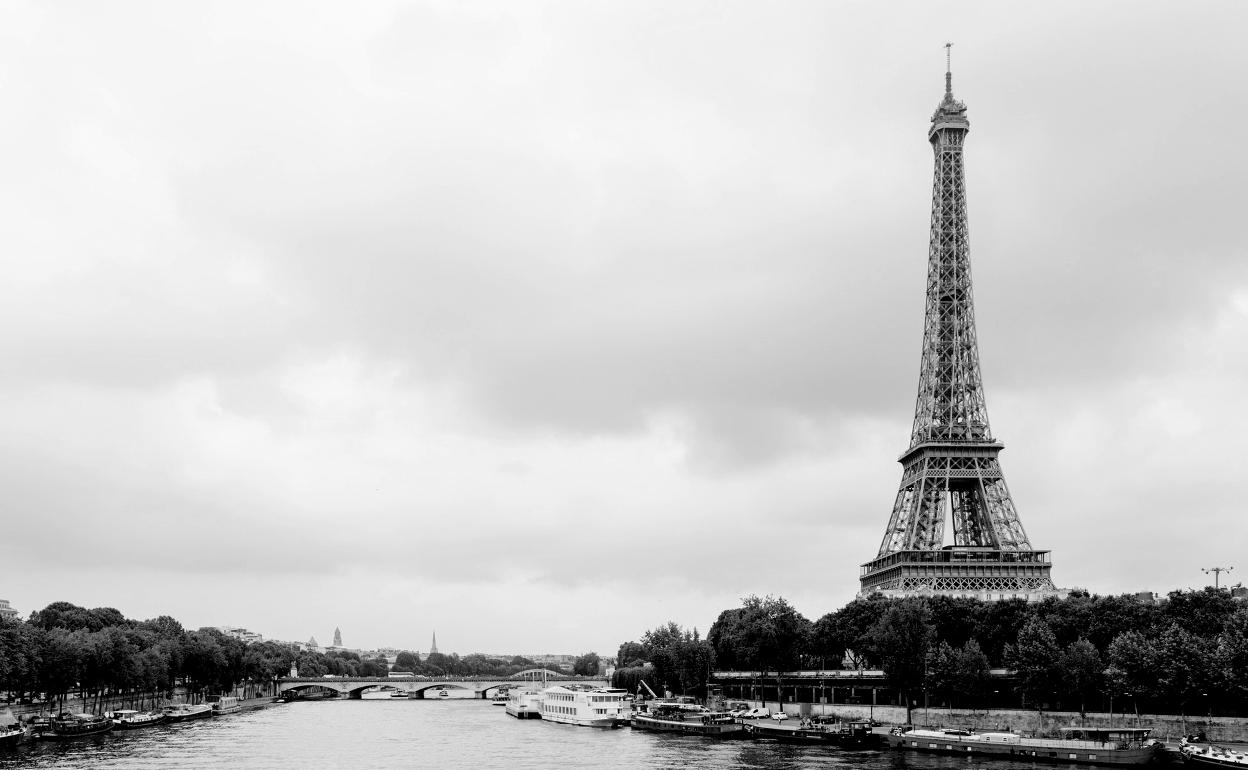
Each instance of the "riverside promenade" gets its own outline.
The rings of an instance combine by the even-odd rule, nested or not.
[[[988,710],[952,709],[920,706],[911,710],[912,723],[918,727],[932,726],[976,730],[1003,730],[1031,734],[1049,733],[1072,727],[1135,727],[1152,728],[1154,738],[1170,743],[1177,743],[1182,736],[1203,731],[1211,742],[1226,743],[1248,743],[1248,718],[1142,713],[1137,718],[1134,712],[1109,714],[1088,712],[1083,719],[1078,712],[1001,709]],[[906,723],[906,710],[898,706],[876,706],[872,708],[855,705],[809,704],[785,702],[782,709],[793,715],[819,714],[836,715],[846,719],[872,719],[885,725],[900,725]],[[781,709],[780,703],[756,701],[750,704],[768,708],[774,712]]]

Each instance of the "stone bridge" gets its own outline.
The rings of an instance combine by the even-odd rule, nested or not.
[[[418,675],[382,677],[285,677],[277,680],[277,692],[294,694],[315,688],[333,691],[344,697],[359,699],[365,690],[379,688],[408,693],[409,697],[424,698],[428,690],[471,689],[474,698],[487,699],[500,690],[522,686],[550,686],[556,684],[577,684],[599,687],[607,686],[607,681],[600,677],[573,676],[552,671],[529,670],[507,677],[470,676],[466,677],[427,677]]]

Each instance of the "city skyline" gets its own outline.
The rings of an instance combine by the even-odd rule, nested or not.
[[[0,331],[0,488],[6,490],[0,595],[26,615],[54,601],[115,607],[130,618],[171,615],[190,628],[226,623],[290,641],[341,626],[354,648],[425,648],[435,627],[450,650],[543,649],[604,654],[670,620],[702,631],[747,594],[783,596],[812,620],[849,602],[888,517],[913,412],[930,208],[929,114],[943,91],[945,42],[952,40],[957,96],[973,106],[974,136],[966,167],[978,330],[993,430],[1006,439],[1010,487],[1031,540],[1054,553],[1054,583],[1104,593],[1206,586],[1245,538],[1238,487],[1248,369],[1248,238],[1238,224],[1248,168],[1240,137],[1248,96],[1221,84],[1248,59],[1235,35],[1248,20],[1243,4],[1057,3],[1034,7],[907,3],[882,8],[825,4],[372,4],[349,12],[330,3],[8,6],[0,11],[0,93],[13,120],[3,122]]]

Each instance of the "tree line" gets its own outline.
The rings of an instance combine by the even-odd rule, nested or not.
[[[429,677],[507,676],[541,666],[524,656],[503,657],[431,653],[423,658],[413,651],[398,651],[392,664],[384,655],[369,657],[345,650],[300,650],[290,643],[270,641],[247,643],[209,627],[188,631],[171,616],[142,620],[127,619],[116,608],[84,608],[68,602],[56,602],[32,614],[28,621],[0,620],[0,691],[7,700],[46,698],[55,711],[64,707],[66,698],[73,694],[97,710],[104,700],[142,707],[168,700],[179,687],[196,696],[239,692],[244,698],[273,693],[275,680],[295,670],[302,677],[384,677],[391,671]],[[600,656],[591,652],[576,658],[571,673],[597,675]]]
[[[711,669],[768,672],[808,669],[880,669],[909,706],[922,696],[947,705],[983,706],[992,690],[1007,684],[1028,707],[1080,710],[1114,698],[1126,706],[1179,713],[1248,713],[1248,608],[1223,588],[1172,592],[1159,602],[1131,595],[1101,596],[1081,592],[1031,603],[1019,599],[993,602],[939,596],[890,599],[878,594],[856,600],[811,622],[781,597],[746,597],[740,607],[722,611],[704,639],[672,622],[620,646],[615,685],[635,689],[640,681],[677,693],[704,694]],[[1006,669],[1005,679],[993,674],[992,669]]]
[[[73,694],[98,708],[103,699],[127,701],[139,706],[152,705],[173,695],[175,687],[183,686],[192,694],[227,693],[242,687],[244,697],[258,694],[288,672],[296,653],[288,646],[271,642],[248,645],[211,628],[188,631],[169,615],[141,621],[127,619],[115,608],[89,609],[58,601],[32,614],[28,622],[9,620],[0,622],[0,688],[9,698],[47,699],[54,710],[64,707],[66,698]]]
[[[540,667],[536,662],[523,656],[501,657],[475,653],[461,657],[457,654],[431,653],[422,658],[418,653],[407,651],[397,653],[392,672],[405,672],[433,678],[447,676],[455,677],[482,676],[507,677],[522,671]]]

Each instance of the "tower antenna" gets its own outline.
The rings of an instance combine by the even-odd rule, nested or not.
[[[946,96],[952,96],[951,83],[951,51],[952,43],[948,41],[944,46],[946,49],[947,69],[946,74]]]

